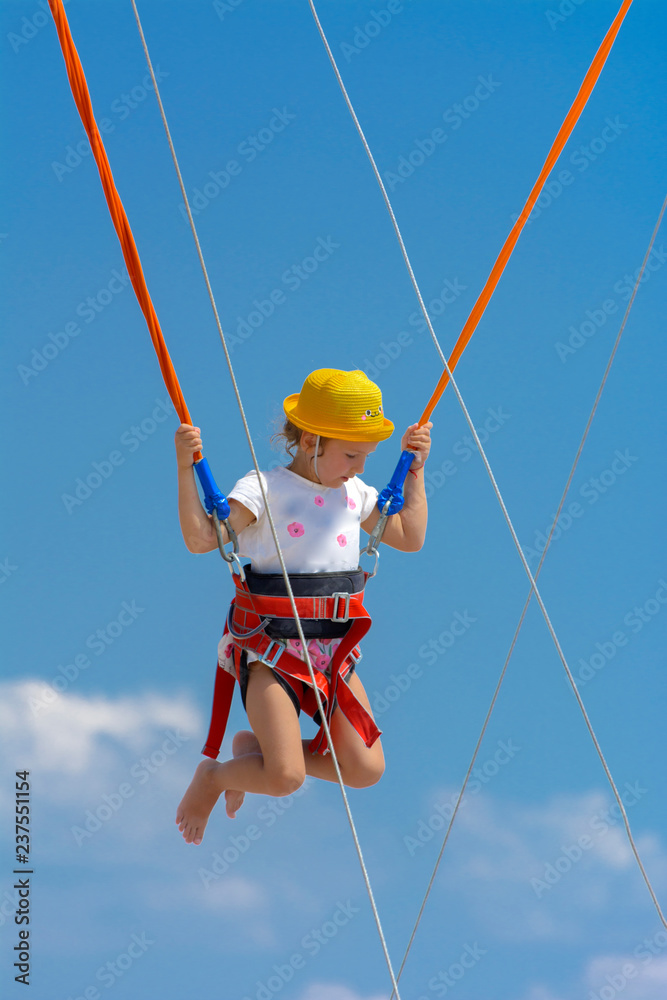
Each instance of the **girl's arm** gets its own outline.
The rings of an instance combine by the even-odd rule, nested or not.
[[[403,436],[401,444],[402,450],[409,450],[415,453],[411,468],[406,477],[404,488],[405,504],[399,513],[388,518],[382,540],[385,543],[401,551],[412,552],[420,550],[425,538],[427,523],[427,503],[424,486],[423,467],[429,453],[431,444],[430,431],[433,423],[429,422],[421,427],[416,424],[411,425]],[[363,529],[370,534],[380,517],[380,513],[376,507],[373,512],[362,524]]]
[[[193,466],[193,454],[202,450],[201,429],[182,423],[176,432],[175,438],[178,474],[178,502],[180,526],[186,546],[192,553],[205,553],[218,548],[216,532],[212,517],[207,514],[201,502],[196,484]],[[237,534],[255,520],[254,514],[236,500],[231,498],[229,522]],[[224,525],[222,530],[225,541],[229,540]]]

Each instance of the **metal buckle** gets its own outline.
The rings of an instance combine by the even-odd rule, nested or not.
[[[331,619],[333,622],[342,623],[346,623],[349,619],[349,614],[350,594],[346,592],[335,592],[332,596],[334,599],[334,607]],[[338,615],[339,607],[339,603],[340,599],[344,599],[344,613],[342,617]]]
[[[286,649],[286,644],[279,640],[271,640],[271,641],[265,652],[260,657],[261,661],[265,663],[272,669],[276,667],[280,658]],[[273,653],[272,651],[272,647],[277,647]]]

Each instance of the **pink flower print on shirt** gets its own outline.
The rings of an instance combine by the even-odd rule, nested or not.
[[[329,664],[331,659],[328,655],[320,654],[315,657],[313,661],[315,667],[321,671],[325,671]]]
[[[293,537],[300,537],[304,535],[304,529],[303,525],[298,522],[293,522],[287,526],[288,533]]]
[[[233,644],[229,643],[226,647],[224,651],[224,653],[225,657],[229,658],[232,656],[233,648]]]
[[[289,644],[294,650],[300,654],[302,650],[302,644],[300,640],[289,639]]]
[[[356,509],[356,505],[355,501],[351,498],[347,496],[347,505],[349,509],[354,510]]]
[[[322,507],[324,504],[324,499],[322,496],[318,495],[314,497],[314,502],[317,506]]]
[[[336,539],[340,547],[345,547],[347,544],[347,538],[345,534],[339,534]]]

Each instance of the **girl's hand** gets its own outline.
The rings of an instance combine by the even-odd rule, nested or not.
[[[413,452],[415,456],[411,466],[412,471],[422,468],[428,457],[431,445],[431,438],[430,431],[433,425],[431,421],[420,427],[418,424],[410,425],[403,436],[401,443],[402,450],[407,450]]]
[[[191,468],[194,463],[194,453],[203,450],[200,428],[185,424],[181,424],[177,430],[175,436],[175,441],[177,457],[177,464],[179,469],[184,469]]]

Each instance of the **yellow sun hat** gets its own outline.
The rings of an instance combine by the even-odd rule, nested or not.
[[[381,390],[361,370],[345,371],[334,369],[319,369],[307,376],[300,393],[292,394],[285,399],[283,405],[286,416],[298,428],[325,437],[351,441],[379,441],[387,439],[393,432],[395,426],[383,415]]]

